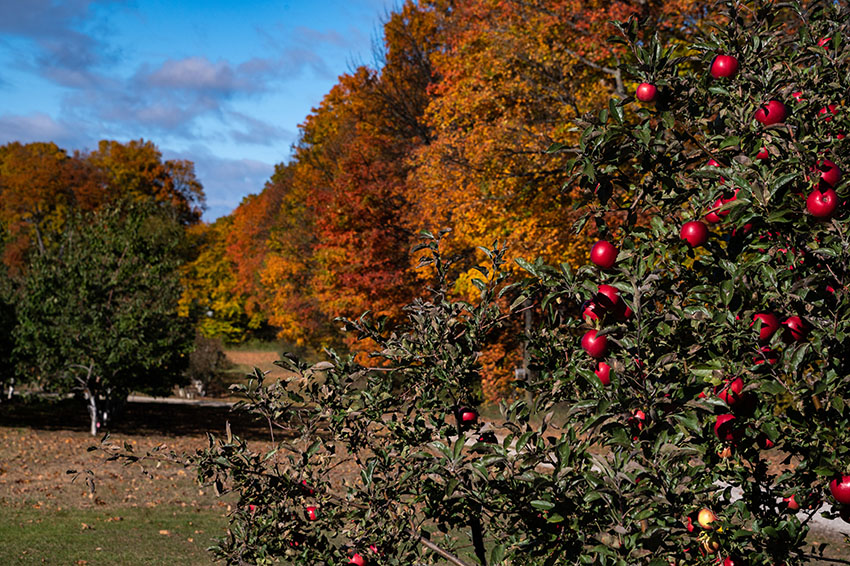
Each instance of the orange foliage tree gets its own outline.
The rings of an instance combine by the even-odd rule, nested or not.
[[[71,210],[86,212],[120,200],[143,201],[152,200],[158,203],[169,205],[183,225],[199,221],[204,203],[203,188],[195,176],[193,163],[181,160],[163,160],[160,152],[153,143],[142,140],[123,143],[102,140],[97,151],[89,153],[75,152],[72,156],[53,143],[10,143],[0,148],[0,221],[8,234],[4,249],[4,262],[16,272],[24,268],[26,253],[34,243],[37,253],[44,254],[51,238],[63,230],[66,218]]]

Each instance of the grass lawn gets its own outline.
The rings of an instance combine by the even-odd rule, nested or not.
[[[102,565],[214,565],[212,554],[206,550],[211,544],[213,538],[224,533],[226,520],[222,512],[210,509],[188,509],[170,506],[163,506],[152,508],[113,507],[108,510],[37,508],[16,506],[6,508],[0,517],[0,559],[4,564]]]
[[[171,463],[148,469],[152,477],[145,476],[137,466],[126,467],[117,462],[105,462],[102,454],[86,450],[100,441],[87,434],[87,418],[83,404],[72,399],[0,404],[0,526],[0,564],[99,565],[211,565],[216,562],[206,549],[225,533],[232,497],[219,498],[196,482],[192,471]],[[232,421],[234,433],[259,440],[265,434],[244,417],[235,417],[222,408],[132,403],[112,434],[113,441],[131,444],[137,453],[143,453],[162,443],[179,453],[195,451],[208,445],[204,432],[223,433],[225,420]],[[81,471],[91,469],[95,475],[95,490],[92,494],[83,477],[66,473],[70,469]]]

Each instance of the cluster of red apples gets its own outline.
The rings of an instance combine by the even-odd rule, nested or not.
[[[834,215],[838,207],[839,203],[835,188],[842,178],[842,171],[835,163],[828,159],[819,159],[812,168],[809,179],[814,185],[806,200],[806,209],[814,218],[827,219]],[[686,222],[681,228],[680,237],[692,247],[702,246],[708,241],[709,233],[706,222],[713,224],[719,223],[729,212],[727,204],[736,200],[738,188],[733,195],[720,197],[713,204],[703,220],[694,220]],[[763,103],[754,114],[754,119],[766,127],[784,123],[789,114],[787,107],[780,100],[770,99]],[[732,79],[739,71],[739,62],[734,56],[723,54],[715,56],[710,68],[710,74],[715,79]],[[657,99],[658,91],[657,86],[643,81],[636,89],[635,96],[640,102],[651,103]],[[825,121],[830,121],[837,110],[837,105],[830,104],[818,111]],[[758,160],[767,160],[771,157],[765,146],[755,155]],[[824,38],[818,41],[818,45],[826,49],[831,38]],[[707,163],[711,166],[721,166],[718,162],[712,159]],[[793,93],[797,101],[801,100],[802,92]],[[837,134],[838,139],[843,139],[844,134]]]
[[[728,458],[743,436],[744,429],[740,423],[754,412],[757,401],[754,391],[745,391],[745,383],[741,377],[734,377],[715,389],[713,393],[729,407],[729,412],[718,415],[713,426],[714,433],[725,446],[719,455]],[[768,345],[775,334],[781,330],[782,340],[787,343],[801,342],[806,340],[809,328],[804,320],[796,315],[788,316],[782,323],[774,313],[763,312],[755,314],[751,326],[757,325],[760,354],[754,358],[754,364],[759,365],[765,362],[772,364],[778,363],[779,355]],[[627,320],[633,313],[620,297],[617,289],[611,285],[601,284],[595,297],[583,305],[582,317],[588,324],[607,316],[612,316],[618,320]],[[582,336],[581,345],[585,352],[597,361],[596,375],[604,386],[610,384],[611,365],[601,360],[608,352],[608,338],[604,335],[598,335],[597,330],[591,329]],[[600,240],[591,248],[590,261],[603,270],[612,268],[616,262],[619,250],[607,240]],[[850,474],[832,480],[829,486],[835,501],[844,506],[850,506]],[[706,535],[699,548],[706,554],[713,554],[721,547],[713,536]],[[705,530],[712,530],[710,524],[716,520],[715,514],[706,508],[699,512],[699,523]],[[646,415],[638,409],[628,421],[638,432],[642,430]],[[771,449],[775,444],[763,433],[755,439],[761,449]],[[790,511],[797,511],[799,507],[793,494],[783,499]],[[724,561],[724,566],[733,566],[743,563],[734,557],[727,557]],[[688,529],[693,531],[692,519],[688,517]]]

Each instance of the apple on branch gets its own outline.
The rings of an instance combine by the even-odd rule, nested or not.
[[[636,90],[636,97],[639,101],[643,102],[650,103],[655,101],[657,96],[657,89],[655,85],[648,83],[644,82],[639,84]]]
[[[737,72],[739,68],[738,60],[734,57],[729,55],[722,54],[716,56],[713,61],[710,68],[710,74],[716,79],[733,77]]]

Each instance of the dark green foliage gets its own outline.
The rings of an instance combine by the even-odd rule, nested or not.
[[[109,405],[123,402],[130,390],[165,395],[180,378],[187,364],[194,334],[189,320],[177,317],[176,308],[180,290],[178,268],[185,252],[184,229],[166,211],[151,205],[128,205],[76,216],[62,235],[54,252],[34,257],[17,303],[16,353],[23,374],[27,374],[51,391],[82,390],[86,396],[98,400],[102,397]],[[101,416],[93,416],[93,428]]]

